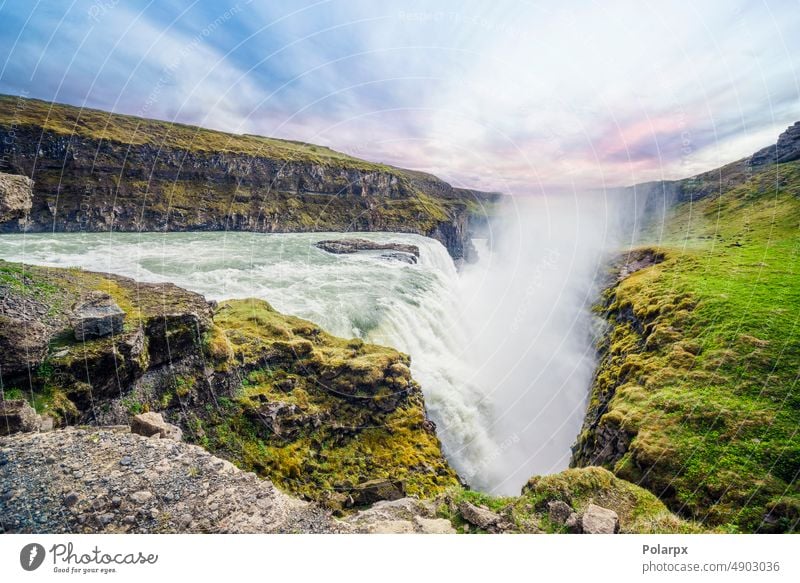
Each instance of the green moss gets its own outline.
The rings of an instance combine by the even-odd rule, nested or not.
[[[800,357],[800,332],[794,323],[800,318],[800,278],[797,231],[800,220],[800,164],[795,162],[732,181],[732,187],[696,202],[677,206],[661,240],[664,262],[635,273],[614,288],[608,298],[606,315],[613,325],[592,391],[590,411],[603,427],[623,427],[632,440],[624,457],[605,461],[620,476],[649,488],[674,510],[708,524],[747,532],[797,529],[797,522],[777,513],[790,510],[790,503],[771,510],[770,503],[778,497],[790,502],[800,500],[800,491],[796,477],[800,467],[796,429],[800,423],[800,396],[795,388]],[[595,429],[583,431],[578,463],[590,463]],[[630,313],[638,320],[639,330],[630,323]]]
[[[233,354],[232,362],[243,371],[242,385],[235,397],[226,401],[221,399],[203,415],[201,435],[208,447],[243,467],[271,478],[278,486],[297,494],[331,504],[342,504],[336,493],[344,495],[357,484],[377,478],[403,481],[407,494],[430,498],[457,483],[455,475],[444,459],[439,442],[426,419],[421,392],[411,378],[407,356],[389,348],[364,343],[356,339],[342,339],[327,334],[313,323],[277,312],[266,302],[254,299],[221,302],[215,315],[216,335],[224,335]]]

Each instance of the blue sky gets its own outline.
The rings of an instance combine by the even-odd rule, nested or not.
[[[76,0],[72,1],[0,0],[0,91],[237,132],[264,134],[325,144],[360,157],[433,172],[457,185],[522,194],[617,185],[689,175],[739,158],[770,142],[800,114],[800,1],[609,2],[435,1],[163,1]]]

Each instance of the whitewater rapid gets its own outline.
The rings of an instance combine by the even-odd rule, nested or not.
[[[336,256],[314,247],[316,241],[343,237],[336,233],[269,234],[249,233],[200,232],[194,233],[79,233],[0,235],[0,256],[5,260],[60,267],[77,266],[88,270],[115,273],[147,282],[169,281],[215,300],[252,297],[265,299],[282,312],[309,319],[335,335],[361,338],[369,342],[391,346],[411,355],[413,376],[422,385],[429,415],[434,420],[447,457],[460,474],[474,476],[475,487],[491,487],[475,469],[498,453],[491,436],[492,402],[472,383],[473,370],[463,353],[468,334],[460,309],[458,274],[445,248],[437,241],[416,235],[373,233],[347,234],[376,241],[414,244],[420,248],[419,262],[415,265],[380,258],[380,252]]]
[[[280,311],[311,320],[336,335],[395,347],[411,356],[412,373],[422,387],[428,409],[451,465],[472,487],[497,494],[515,495],[532,475],[554,473],[568,467],[572,446],[581,427],[595,363],[596,330],[590,308],[597,297],[605,250],[612,246],[608,202],[595,197],[553,197],[512,204],[497,222],[499,228],[490,233],[492,244],[477,240],[481,261],[457,272],[445,248],[435,240],[411,234],[371,233],[260,234],[236,232],[0,235],[0,257],[7,260],[116,273],[147,282],[170,281],[213,299],[256,297],[267,300]],[[379,251],[335,256],[313,246],[319,240],[355,236],[376,241],[414,244],[421,250],[418,265],[384,259]]]

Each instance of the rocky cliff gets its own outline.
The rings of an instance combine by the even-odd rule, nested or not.
[[[184,438],[271,480],[286,490],[337,510],[362,505],[375,497],[432,496],[459,482],[444,458],[432,422],[427,419],[421,390],[410,374],[408,356],[389,348],[331,336],[310,322],[278,313],[262,300],[239,300],[210,305],[203,297],[170,284],[144,284],[122,277],[70,269],[34,267],[0,261],[0,375],[3,402],[28,401],[51,426],[128,424],[131,416],[155,410],[182,430]],[[12,418],[13,410],[0,421],[0,435],[12,427],[38,424]]]
[[[456,261],[468,260],[474,255],[469,238],[470,214],[479,213],[482,201],[496,200],[497,195],[455,188],[433,176],[365,161],[319,146],[247,135],[238,135],[0,95],[0,171],[34,180],[30,209],[17,206],[12,214],[1,209],[17,200],[0,191],[0,232],[37,231],[132,231],[239,230],[268,232],[327,231],[382,231],[413,232],[435,238],[442,242]]]
[[[791,153],[797,146],[795,124],[770,151],[780,153],[780,160],[760,153],[712,172],[669,184],[675,197],[652,206],[666,206],[666,213],[653,213],[642,222],[641,246],[611,261],[608,286],[595,310],[605,319],[606,331],[598,344],[599,358],[583,429],[574,447],[573,466],[601,465],[627,480],[650,489],[676,513],[733,532],[796,532],[800,523],[800,451],[796,437],[800,406],[794,387],[800,359],[799,341],[794,324],[800,316],[800,301],[796,249],[800,204],[800,164]],[[656,199],[667,194],[665,184],[639,186],[633,191],[652,190]]]

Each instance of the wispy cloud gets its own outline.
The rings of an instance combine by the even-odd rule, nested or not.
[[[621,184],[687,175],[742,156],[773,140],[782,127],[800,117],[800,10],[795,2],[621,2],[537,3],[510,0],[430,3],[419,0],[401,0],[390,4],[353,0],[254,3],[247,0],[131,3],[106,0],[37,3],[9,0],[0,9],[0,56],[5,56],[0,91],[243,132],[253,132],[318,142],[367,158],[434,172],[460,185],[522,193]]]

